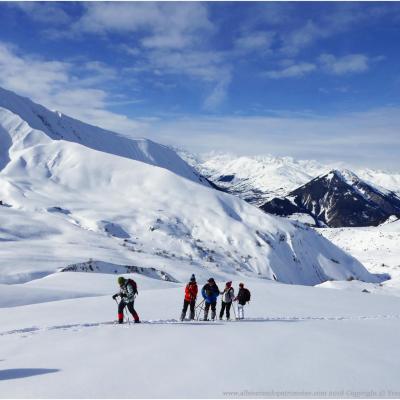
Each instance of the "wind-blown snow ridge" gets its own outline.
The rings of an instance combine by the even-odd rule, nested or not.
[[[13,146],[19,148],[37,142],[39,136],[42,143],[48,138],[55,140],[63,140],[81,144],[92,149],[139,161],[152,165],[168,169],[175,173],[191,180],[208,184],[202,179],[177,154],[168,147],[143,138],[133,139],[82,122],[57,112],[51,111],[42,106],[37,104],[26,98],[21,97],[0,87],[0,110],[1,114],[0,135],[0,170],[6,165],[8,147]]]

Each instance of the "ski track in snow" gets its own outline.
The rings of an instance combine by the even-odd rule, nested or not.
[[[89,328],[105,326],[116,326],[124,328],[129,327],[132,325],[138,326],[143,325],[184,325],[189,326],[222,325],[236,323],[277,322],[292,322],[315,321],[346,321],[357,320],[355,321],[366,320],[393,319],[400,319],[400,314],[389,314],[385,315],[357,316],[330,316],[280,317],[260,317],[248,318],[241,320],[235,320],[235,319],[228,321],[224,320],[206,321],[197,320],[193,321],[180,321],[175,319],[155,320],[147,320],[141,321],[141,324],[125,323],[121,326],[114,321],[108,321],[91,323],[73,324],[58,325],[45,327],[36,327],[36,326],[0,332],[0,337],[2,336],[18,334],[32,334],[57,330],[80,330],[83,328]]]

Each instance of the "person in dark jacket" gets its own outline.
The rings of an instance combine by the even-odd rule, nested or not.
[[[127,307],[129,311],[132,315],[135,323],[141,323],[138,315],[134,308],[135,295],[138,294],[136,283],[131,279],[126,279],[123,277],[118,277],[118,283],[120,287],[120,292],[112,296],[115,301],[117,297],[120,297],[120,301],[118,305],[118,320],[119,324],[123,324],[124,314],[124,308]]]
[[[238,303],[238,319],[244,319],[244,307],[250,300],[250,291],[246,288],[244,288],[244,284],[240,282],[239,286],[239,290],[237,296],[234,300],[239,302]]]
[[[220,291],[213,278],[210,278],[207,283],[203,286],[202,291],[202,297],[203,297],[205,301],[204,316],[204,321],[208,320],[208,313],[211,306],[211,319],[214,320],[216,315],[216,305],[217,299],[220,293]]]
[[[192,275],[189,282],[186,286],[185,291],[185,295],[183,307],[181,316],[181,320],[182,322],[185,318],[188,307],[190,306],[190,319],[193,320],[195,319],[195,305],[198,292],[198,287],[196,281],[195,275],[193,273]]]
[[[230,309],[232,305],[232,301],[235,299],[234,291],[231,280],[225,284],[226,285],[224,289],[220,294],[222,295],[222,301],[221,308],[219,316],[219,319],[222,320],[225,311],[226,309],[226,317],[228,321],[230,318]]]

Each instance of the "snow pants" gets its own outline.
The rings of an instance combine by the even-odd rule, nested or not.
[[[232,304],[232,302],[225,303],[227,302],[222,301],[221,309],[220,311],[219,318],[222,319],[224,314],[225,309],[226,311],[226,315],[227,319],[230,319],[230,311]]]
[[[137,313],[134,308],[134,303],[132,302],[126,303],[123,301],[121,301],[118,306],[118,321],[121,325],[123,323],[124,315],[124,310],[127,305],[129,311],[132,315],[135,321],[135,322],[139,321],[139,317]]]
[[[241,304],[239,303],[237,307],[238,307],[238,319],[244,319],[244,305],[246,304]]]
[[[211,303],[205,302],[204,313],[204,320],[207,320],[208,318],[208,313],[211,306],[211,319],[213,319],[214,321],[216,314],[216,301],[215,301]]]
[[[193,320],[195,319],[195,306],[196,300],[189,301],[185,300],[184,301],[181,317],[181,320],[184,320],[185,318],[188,307],[190,306],[190,319]]]

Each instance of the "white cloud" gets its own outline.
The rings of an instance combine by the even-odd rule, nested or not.
[[[319,57],[319,61],[324,69],[328,72],[337,75],[342,75],[348,73],[366,72],[369,68],[369,59],[366,55],[360,54],[352,54],[341,57],[336,57],[331,54],[323,54]]]
[[[382,57],[376,57],[372,59],[365,55],[361,54],[351,54],[341,57],[337,57],[331,54],[321,54],[315,63],[309,63],[305,62],[297,63],[290,59],[284,59],[279,63],[283,66],[279,69],[266,71],[263,75],[271,79],[292,78],[301,77],[312,72],[319,71],[335,75],[343,75],[351,73],[359,73],[366,72],[369,68],[371,62],[377,62],[382,60]]]
[[[236,117],[208,117],[178,118],[174,120],[154,122],[150,128],[153,139],[200,153],[212,150],[237,153],[239,155],[249,155],[272,154],[280,156],[290,156],[302,159],[316,159],[322,161],[345,161],[354,165],[362,165],[371,167],[394,168],[398,170],[398,155],[400,147],[400,137],[397,130],[400,125],[400,109],[395,107],[388,107],[357,113],[348,113],[327,117],[309,114],[305,116],[283,114],[274,116]]]
[[[271,32],[257,31],[252,31],[241,35],[235,40],[234,45],[237,50],[245,52],[258,51],[269,51],[274,39],[275,33]]]
[[[286,34],[282,34],[282,40],[283,44],[279,51],[285,54],[292,55],[296,54],[305,47],[311,44],[322,37],[328,36],[330,32],[322,28],[315,23],[311,20],[308,20],[304,25],[299,28],[293,30]]]
[[[130,36],[130,44],[124,44],[118,47],[135,60],[135,65],[129,69],[133,73],[152,73],[156,76],[155,81],[155,87],[157,83],[157,76],[170,75],[185,76],[194,80],[201,80],[206,83],[208,87],[212,86],[204,104],[205,108],[216,107],[223,101],[229,88],[230,78],[230,64],[223,53],[208,50],[205,44],[210,35],[214,33],[216,28],[209,18],[207,5],[202,3],[177,3],[165,2],[151,3],[137,2],[107,3],[96,2],[87,4],[85,13],[73,28],[76,32],[101,34],[118,33]]]
[[[279,70],[272,70],[264,72],[266,76],[272,79],[289,78],[294,78],[301,77],[315,70],[316,70],[316,65],[309,63],[302,62],[304,63],[294,64]]]
[[[231,74],[227,71],[225,76],[220,80],[214,88],[210,95],[209,94],[204,102],[204,108],[209,111],[212,111],[220,105],[225,99],[227,95],[228,88],[231,80]]]
[[[169,48],[174,49],[187,47],[198,41],[198,33],[206,33],[213,30],[214,26],[208,18],[206,6],[200,3],[134,2],[95,2],[86,4],[86,11],[82,17],[74,26],[74,30],[78,32],[109,33],[128,33],[137,32],[141,37],[141,46],[148,48]]]
[[[22,2],[12,2],[7,4],[11,7],[17,7],[35,21],[46,24],[57,25],[65,25],[71,22],[72,18],[65,12],[59,4],[51,2],[44,2],[24,1]]]
[[[56,109],[75,118],[122,133],[132,133],[143,127],[142,123],[108,111],[108,96],[105,91],[91,87],[91,85],[101,83],[116,76],[115,71],[99,62],[86,62],[79,64],[45,60],[29,55],[19,53],[17,48],[0,42],[0,85],[21,95],[26,96],[39,103],[51,109]],[[87,78],[79,78],[75,75],[78,70],[84,74],[86,70],[91,75]]]

